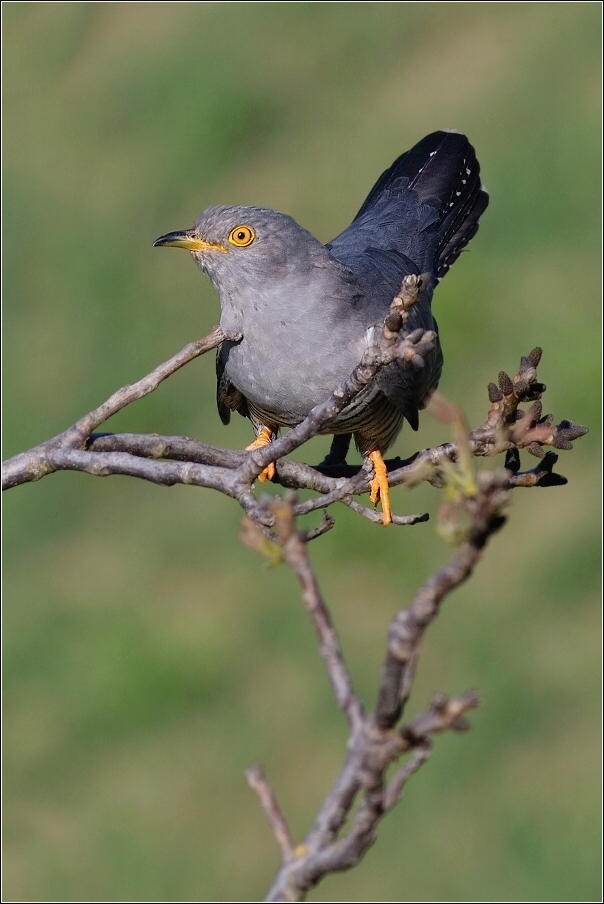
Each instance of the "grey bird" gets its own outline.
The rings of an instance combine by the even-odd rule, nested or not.
[[[434,288],[477,231],[479,218],[489,204],[474,149],[465,136],[453,130],[431,133],[396,160],[378,179],[350,226],[325,246],[287,215],[265,208],[216,206],[204,210],[192,228],[163,235],[153,244],[187,248],[220,295],[221,325],[226,337],[217,354],[217,408],[225,425],[234,409],[251,420],[257,437],[248,449],[261,447],[275,438],[280,427],[292,427],[301,422],[315,405],[327,399],[359,363],[376,327],[380,328],[405,275],[430,273],[429,283],[412,309],[406,327],[438,331],[430,308]],[[395,362],[381,369],[374,383],[353,400],[324,431],[335,435],[328,462],[344,461],[352,433],[360,453],[374,464],[371,501],[381,500],[383,523],[391,522],[387,475],[382,455],[395,439],[405,418],[416,431],[419,412],[439,383],[443,360],[438,340],[421,369]],[[275,467],[269,467],[260,479],[273,476]]]

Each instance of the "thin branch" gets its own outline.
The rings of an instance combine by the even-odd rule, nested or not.
[[[335,525],[334,519],[326,512],[325,512],[321,521],[315,528],[300,531],[300,537],[303,543],[307,543],[312,540],[317,538],[332,529]]]
[[[338,638],[327,608],[321,595],[315,575],[309,561],[307,545],[295,529],[293,500],[277,500],[269,504],[275,520],[275,527],[282,549],[284,559],[294,572],[300,584],[302,599],[317,635],[320,653],[326,667],[331,685],[338,705],[346,715],[353,731],[359,726],[363,718],[363,710],[361,702],[354,692],[339,644]]]
[[[443,598],[467,579],[480,559],[483,548],[491,534],[499,529],[505,523],[500,510],[510,501],[506,491],[507,477],[505,472],[480,472],[480,493],[473,499],[464,500],[464,506],[472,518],[471,528],[452,560],[434,574],[418,592],[409,606],[399,612],[391,623],[389,631],[388,652],[383,669],[375,715],[376,723],[383,730],[391,728],[399,719],[409,695],[414,675],[419,646],[427,627],[437,614]]]
[[[412,755],[405,765],[401,767],[397,770],[388,783],[384,792],[384,807],[385,811],[391,810],[399,801],[405,786],[409,780],[430,757],[432,750],[432,745],[430,740],[427,736],[413,751]]]
[[[102,477],[114,475],[122,475],[136,477],[164,486],[183,484],[214,489],[234,497],[232,470],[187,462],[146,460],[130,454],[117,452],[105,454],[101,457],[96,457],[85,451],[58,446],[47,448],[44,459],[53,471],[66,470],[79,471]]]
[[[226,337],[220,326],[216,325],[208,334],[200,339],[190,343],[170,359],[153,370],[150,374],[133,384],[124,386],[107,399],[103,404],[79,420],[67,433],[70,441],[71,432],[77,433],[82,443],[97,427],[126,406],[154,391],[163,381],[185,365],[199,356],[219,346]]]
[[[150,374],[133,384],[124,386],[107,399],[103,404],[86,415],[65,431],[54,438],[8,460],[3,465],[3,490],[17,485],[39,479],[49,473],[56,470],[48,460],[47,451],[51,448],[59,446],[65,448],[81,448],[95,429],[124,407],[152,392],[167,378],[190,361],[221,344],[225,337],[220,326],[215,326],[206,336],[185,346],[180,352],[153,370]]]
[[[301,516],[314,511],[326,508],[336,502],[347,502],[350,497],[350,489],[347,482],[340,482],[332,490],[318,497],[313,498],[297,504],[295,508],[295,516]]]
[[[264,774],[260,765],[255,764],[246,771],[246,777],[248,784],[257,796],[259,800],[280,851],[283,862],[290,862],[295,856],[293,839],[284,815],[278,804],[274,793]]]
[[[473,689],[454,699],[444,694],[436,694],[431,703],[429,710],[419,715],[408,725],[401,727],[400,736],[412,747],[422,743],[427,736],[452,729],[456,731],[467,731],[471,725],[465,718],[465,713],[477,708],[480,704],[480,698],[478,692]]]
[[[342,501],[355,512],[361,515],[374,523],[383,523],[382,513],[364,506],[353,499],[344,498]],[[426,513],[405,516],[391,515],[391,523],[397,525],[411,525],[428,521],[430,516]]]
[[[244,461],[248,453],[243,450],[234,450],[217,447],[186,437],[154,434],[106,433],[92,433],[86,445],[88,451],[105,453],[118,451],[132,454],[142,458],[151,458],[157,460],[173,460],[194,462],[207,465],[235,469]]]

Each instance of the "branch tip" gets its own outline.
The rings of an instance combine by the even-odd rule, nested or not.
[[[280,851],[283,863],[287,863],[295,858],[295,845],[284,815],[277,802],[276,797],[259,764],[254,764],[246,770],[245,774],[248,785],[256,795],[269,824],[278,847]]]

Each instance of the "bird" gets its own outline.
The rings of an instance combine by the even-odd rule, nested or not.
[[[330,397],[360,361],[376,328],[381,326],[405,276],[418,275],[426,283],[405,324],[409,330],[432,330],[438,336],[421,369],[396,361],[382,368],[374,380],[327,425],[323,432],[334,436],[326,464],[345,463],[351,437],[374,475],[370,482],[372,503],[381,502],[383,524],[392,522],[387,474],[383,454],[398,436],[405,419],[417,431],[419,410],[424,407],[439,383],[444,359],[431,306],[434,289],[475,233],[489,200],[475,151],[465,135],[455,130],[440,130],[429,134],[395,160],[378,179],[348,228],[324,245],[288,215],[264,207],[212,206],[201,213],[193,227],[161,235],[153,245],[186,248],[220,295],[221,325],[225,338],[216,353],[217,408],[223,423],[228,424],[233,410],[250,419],[256,437],[247,450],[262,447],[276,438],[281,427],[292,428],[304,420],[314,406]],[[271,479],[276,471],[272,463],[258,477],[262,480]]]

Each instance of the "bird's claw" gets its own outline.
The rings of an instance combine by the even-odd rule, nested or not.
[[[272,441],[272,430],[268,427],[263,427],[262,429],[253,442],[244,449],[247,451],[252,451],[263,447]],[[259,473],[258,478],[259,482],[263,483],[272,480],[276,471],[274,462],[271,462]]]
[[[267,481],[272,481],[276,471],[275,465],[272,461],[261,471],[258,477],[259,482],[263,483]]]
[[[373,465],[374,471],[374,476],[370,482],[370,502],[375,505],[380,500],[382,509],[382,521],[385,526],[392,522],[387,469],[381,454],[378,450],[368,454],[368,456]]]

